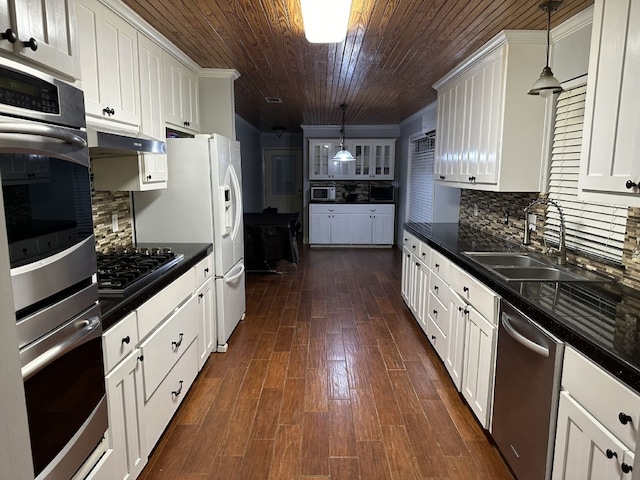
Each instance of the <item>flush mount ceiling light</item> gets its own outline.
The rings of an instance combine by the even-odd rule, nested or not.
[[[544,98],[548,97],[556,93],[562,92],[563,90],[558,80],[554,77],[549,64],[550,36],[550,26],[551,12],[556,10],[561,5],[562,1],[560,0],[549,0],[539,5],[539,8],[547,13],[547,37],[546,60],[546,65],[543,69],[539,79],[534,84],[528,94],[531,95],[539,95]]]
[[[352,0],[300,0],[306,39],[312,43],[338,43],[344,41],[347,32]]]
[[[340,149],[335,155],[332,159],[332,161],[343,162],[351,161],[355,161],[355,157],[344,147],[345,133],[345,123],[346,111],[347,105],[343,103],[339,106],[342,110],[342,124],[340,132]]]

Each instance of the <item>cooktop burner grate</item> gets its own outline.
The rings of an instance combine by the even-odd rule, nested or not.
[[[100,296],[124,296],[142,287],[157,278],[165,271],[183,259],[184,255],[173,253],[171,249],[158,247],[150,248],[134,248],[130,247],[115,249],[105,254],[97,253],[97,277]]]

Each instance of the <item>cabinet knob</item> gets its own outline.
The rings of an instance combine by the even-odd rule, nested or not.
[[[35,38],[31,37],[28,41],[23,41],[22,43],[24,48],[29,48],[33,51],[36,51],[38,48],[38,44]]]
[[[199,299],[202,299],[204,295],[203,293],[200,293],[198,296]]]
[[[475,176],[471,176],[468,178],[469,182],[473,182],[472,183],[476,181],[476,177]]]
[[[13,44],[17,41],[17,36],[15,32],[14,33],[12,29],[8,28],[6,31],[1,34],[1,38],[8,41]]]
[[[465,286],[463,286],[463,292],[467,293],[469,292],[469,288]]]
[[[632,417],[628,415],[623,412],[620,412],[618,417],[621,424],[625,425],[632,421]]]
[[[416,262],[416,266],[420,267],[420,263],[418,262]]]
[[[611,450],[612,449],[608,449],[607,448],[606,453],[607,458],[612,459],[614,457],[618,458],[617,457],[617,453],[616,452]]]
[[[432,335],[431,338],[432,340],[436,340],[436,336]]]
[[[109,116],[113,115],[115,114],[115,110],[112,108],[107,107],[103,108],[103,113]]]
[[[435,286],[433,287],[436,292],[440,289],[439,288],[437,285],[433,285]]]
[[[438,312],[435,308],[433,311],[434,316],[435,315],[439,314],[438,313]]]
[[[137,358],[139,361],[144,361],[144,357],[145,356],[141,355]]]
[[[182,123],[184,124],[183,125],[186,127],[190,126],[190,122],[186,121]]]
[[[441,175],[439,176],[440,180],[444,180],[446,177],[443,175]]]
[[[439,264],[437,263],[433,266],[437,269],[439,269]]]
[[[632,181],[633,180],[627,180],[625,184],[626,188],[629,189],[638,188],[638,184],[637,183]]]
[[[147,180],[151,180],[152,178],[152,176],[151,175],[147,175]]]
[[[625,463],[622,463],[621,466],[622,471],[626,474],[631,472],[632,470],[632,466]]]
[[[129,335],[128,337],[128,335],[123,338],[122,339],[121,343],[124,344],[129,344],[131,340]]]

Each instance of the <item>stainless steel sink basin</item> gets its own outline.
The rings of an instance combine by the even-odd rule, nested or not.
[[[553,264],[551,259],[539,253],[517,252],[463,252],[467,256],[508,282],[610,282],[611,278],[574,266],[562,266]]]
[[[473,260],[486,266],[511,266],[518,267],[543,266],[544,262],[531,256],[529,253],[503,252],[465,252],[466,255],[473,259]]]

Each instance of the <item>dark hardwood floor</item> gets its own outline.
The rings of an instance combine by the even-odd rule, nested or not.
[[[376,479],[410,480],[415,479],[513,480],[512,475],[454,387],[444,367],[404,303],[400,294],[401,255],[398,249],[311,249],[301,247],[300,264],[283,275],[247,275],[247,314],[230,339],[228,353],[213,353],[150,458],[141,479],[203,480]]]

